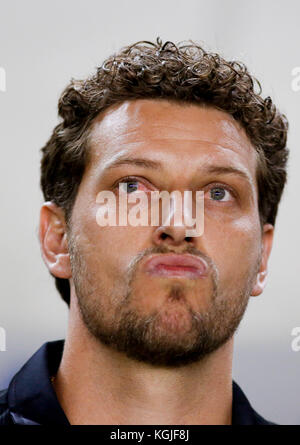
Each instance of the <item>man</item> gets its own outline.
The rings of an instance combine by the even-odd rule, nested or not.
[[[254,411],[243,392],[232,379],[233,336],[243,316],[250,296],[260,296],[265,286],[278,206],[286,180],[286,165],[288,154],[286,146],[287,122],[269,98],[263,99],[255,81],[242,64],[228,61],[193,44],[162,43],[158,38],[156,43],[138,42],[106,60],[93,76],[85,80],[71,82],[61,96],[58,107],[61,121],[42,150],[41,185],[45,199],[40,215],[40,240],[42,255],[61,295],[70,308],[68,331],[65,341],[46,343],[24,366],[1,396],[2,423],[33,424],[182,424],[271,424]],[[119,213],[98,200],[99,192],[110,192],[118,203],[126,197],[163,191],[171,193],[176,190],[183,195],[185,191],[203,192],[203,230],[200,237],[187,235],[187,224],[165,223],[159,210],[159,224],[99,225],[99,212]]]

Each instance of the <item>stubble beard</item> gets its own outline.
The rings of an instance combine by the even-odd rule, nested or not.
[[[72,276],[81,317],[90,334],[100,342],[115,350],[123,353],[129,358],[156,366],[177,367],[193,363],[203,359],[226,343],[234,334],[239,325],[247,306],[260,264],[262,258],[258,259],[251,274],[244,278],[244,285],[238,289],[230,290],[226,293],[220,293],[218,283],[218,272],[215,266],[211,263],[212,294],[209,307],[206,311],[196,312],[190,305],[187,299],[181,298],[185,291],[184,283],[175,282],[171,284],[165,305],[147,315],[142,314],[132,305],[133,295],[133,286],[137,264],[147,255],[154,253],[167,253],[171,251],[163,247],[148,249],[136,257],[130,265],[126,275],[126,285],[121,287],[124,291],[122,296],[116,288],[108,295],[108,290],[101,287],[100,280],[96,284],[94,278],[89,271],[85,258],[71,235],[69,242]],[[192,247],[188,247],[184,252],[199,255],[199,251]],[[111,302],[110,308],[105,307],[104,300]]]

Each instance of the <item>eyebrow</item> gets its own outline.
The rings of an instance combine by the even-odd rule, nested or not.
[[[231,166],[216,166],[212,165],[208,167],[206,171],[209,173],[222,174],[232,174],[240,176],[240,177],[248,182],[251,186],[253,185],[253,181],[250,175],[245,171],[235,167]]]
[[[161,170],[162,166],[161,162],[148,159],[140,158],[119,158],[114,161],[113,161],[106,166],[105,165],[105,170],[110,169],[116,168],[122,165],[133,165],[152,169]]]
[[[119,158],[113,161],[106,166],[105,165],[105,170],[110,169],[116,168],[123,165],[133,165],[155,170],[163,170],[162,162],[143,158],[131,158],[125,157],[127,158]],[[228,166],[208,165],[206,169],[205,168],[205,173],[214,174],[231,174],[239,176],[243,179],[247,181],[253,187],[253,181],[250,175],[245,171],[236,167],[232,166]]]

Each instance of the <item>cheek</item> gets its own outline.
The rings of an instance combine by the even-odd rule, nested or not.
[[[149,238],[151,234],[152,227],[114,226],[100,226],[97,222],[97,213],[98,207],[92,207],[88,210],[86,210],[85,215],[77,215],[77,225],[78,241],[84,250],[84,254],[89,268],[93,274],[95,280],[98,275],[109,287],[111,283],[120,282],[125,276],[129,264],[135,256],[149,246]]]
[[[245,217],[225,225],[221,225],[218,227],[206,227],[205,231],[205,235],[207,242],[207,248],[208,254],[215,263],[219,272],[219,277],[220,283],[236,283],[240,280],[245,280],[256,266],[259,257],[261,245],[260,226],[256,219]]]

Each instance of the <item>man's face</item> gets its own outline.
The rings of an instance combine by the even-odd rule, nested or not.
[[[261,263],[262,239],[259,220],[256,175],[257,160],[254,149],[245,133],[230,115],[212,108],[172,103],[161,100],[136,100],[112,107],[94,121],[90,138],[91,159],[84,174],[72,212],[71,229],[68,238],[72,271],[71,288],[71,300],[77,298],[82,318],[89,332],[102,342],[132,358],[157,365],[175,366],[196,361],[219,347],[231,338],[241,319],[254,286]],[[96,216],[99,205],[96,201],[97,194],[103,190],[114,191],[118,203],[118,184],[129,176],[132,183],[128,193],[178,190],[178,192],[204,190],[204,233],[198,237],[185,238],[185,227],[167,226],[113,226],[99,227]],[[189,254],[206,261],[207,273],[203,276],[192,276],[187,273],[172,274],[171,269],[165,274],[150,274],[147,268],[147,260],[170,253]]]

